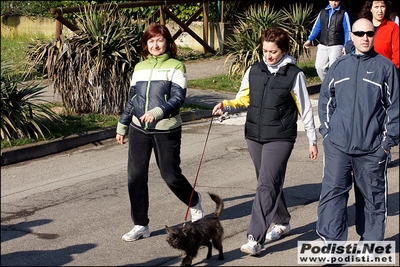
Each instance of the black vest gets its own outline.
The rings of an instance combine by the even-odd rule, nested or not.
[[[247,117],[245,125],[245,137],[256,142],[264,143],[274,141],[288,141],[294,143],[297,136],[297,124],[298,114],[295,102],[291,94],[291,90],[295,78],[301,70],[296,65],[290,64],[284,66],[275,74],[271,74],[264,62],[258,62],[253,65],[249,73],[250,101],[250,105],[247,113]]]
[[[329,10],[325,9],[321,10],[320,17],[320,27],[321,25],[320,40],[319,38],[320,43],[327,46],[338,45],[344,45],[344,33],[343,22],[345,11],[342,7],[340,10],[334,12],[334,14],[332,15],[329,27],[328,28]]]

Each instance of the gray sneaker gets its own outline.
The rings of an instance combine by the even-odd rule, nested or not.
[[[141,238],[145,238],[150,236],[150,233],[148,225],[146,226],[135,225],[132,229],[131,231],[122,236],[122,240],[127,241],[133,241],[137,240]]]
[[[194,222],[198,220],[199,220],[204,217],[204,214],[203,209],[201,205],[202,199],[202,197],[200,193],[198,193],[198,203],[194,206],[190,208],[191,214],[191,221]]]

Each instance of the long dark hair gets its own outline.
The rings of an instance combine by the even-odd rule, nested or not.
[[[166,53],[168,52],[170,53],[170,57],[175,58],[177,54],[177,47],[173,39],[169,30],[165,25],[161,25],[157,23],[152,23],[147,29],[144,33],[142,37],[142,50],[141,55],[146,58],[149,54],[147,43],[148,40],[160,34],[166,39],[167,43]]]
[[[374,1],[366,1],[363,6],[361,10],[358,15],[359,18],[365,18],[371,21],[372,21],[373,17],[371,11],[370,11],[372,7]],[[391,20],[392,8],[391,9],[392,4],[391,1],[385,0],[381,0],[383,1],[376,1],[379,2],[384,2],[384,3],[386,7],[385,15],[384,16],[386,20]]]

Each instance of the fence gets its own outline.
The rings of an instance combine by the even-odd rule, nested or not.
[[[51,37],[55,37],[56,27],[56,20],[49,18],[23,17],[16,17],[1,18],[1,36],[27,35],[32,36],[39,34]],[[208,23],[208,32],[209,34],[208,43],[211,48],[221,54],[225,54],[224,41],[226,37],[231,33],[231,29],[230,24],[224,23]],[[183,32],[174,40],[179,47],[188,47],[197,51],[204,51],[204,47],[189,34],[187,32]],[[199,21],[196,21],[191,23],[188,27],[200,37],[203,32],[203,22]],[[173,21],[166,24],[173,36],[181,27]],[[73,32],[69,29],[63,26],[63,35],[68,35]]]

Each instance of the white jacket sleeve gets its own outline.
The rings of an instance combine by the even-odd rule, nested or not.
[[[314,121],[313,108],[308,94],[305,75],[303,72],[299,72],[294,81],[292,91],[291,91],[297,107],[299,113],[305,129],[310,145],[317,143],[317,137],[315,125]]]

